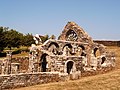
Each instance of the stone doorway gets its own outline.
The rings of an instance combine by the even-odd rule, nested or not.
[[[73,61],[69,61],[68,63],[67,61],[67,73],[70,74],[70,73],[73,68],[73,63],[74,65]]]
[[[41,72],[46,72],[47,70],[47,59],[46,58],[47,54],[43,54],[41,58]]]

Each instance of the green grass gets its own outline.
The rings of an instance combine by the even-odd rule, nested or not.
[[[21,57],[28,56],[29,52],[27,51],[29,50],[28,47],[22,46],[19,48],[12,48],[11,50],[13,53],[12,57],[15,58],[17,57]],[[6,49],[2,52],[5,52],[10,51],[9,48],[4,48]],[[0,57],[0,60],[2,60],[6,58],[7,57]]]

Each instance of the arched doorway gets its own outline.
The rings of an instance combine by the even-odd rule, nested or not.
[[[74,65],[73,61],[68,61],[67,64],[67,72],[69,75],[73,67],[73,63]]]
[[[41,61],[40,59],[41,63],[41,72],[46,72],[47,71],[47,67],[45,66],[47,66],[47,62],[46,58],[47,54],[43,54],[41,57]]]

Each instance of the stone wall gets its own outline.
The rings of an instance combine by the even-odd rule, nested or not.
[[[29,57],[18,57],[16,58],[12,58],[11,61],[11,66],[19,65],[18,69],[18,73],[26,73],[28,71],[29,61]],[[7,63],[9,59],[9,58],[1,60],[0,61],[0,74],[2,74],[2,66],[7,64]],[[6,68],[6,66],[3,67]]]
[[[28,71],[29,61],[29,57],[27,55],[26,57],[22,57],[12,58],[12,62],[10,63],[19,63],[20,64],[19,67],[19,72],[22,72],[23,73]]]
[[[44,72],[39,72],[35,73],[29,73],[25,74],[27,73],[22,74],[24,73],[19,74],[15,74],[5,75],[0,75],[0,90],[9,89],[11,89],[21,87],[33,85],[40,84],[44,83],[55,82],[59,81],[59,73],[55,73],[54,71],[54,73],[50,72],[42,73]]]

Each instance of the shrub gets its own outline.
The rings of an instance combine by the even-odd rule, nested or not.
[[[6,57],[6,53],[4,52],[0,52],[0,57]]]

